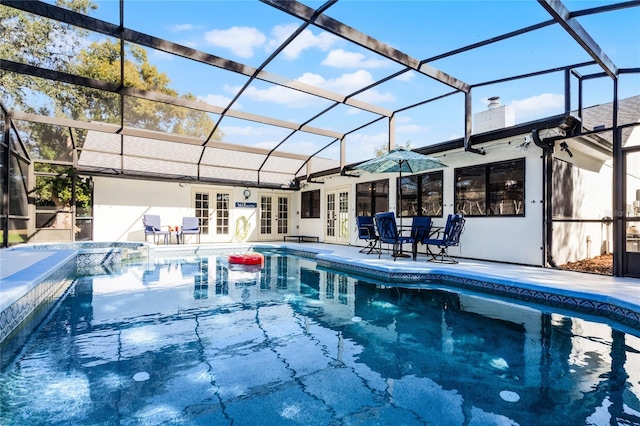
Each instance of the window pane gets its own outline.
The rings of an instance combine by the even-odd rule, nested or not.
[[[456,213],[461,213],[468,216],[477,216],[486,214],[486,166],[482,165],[456,170],[456,192],[455,196],[456,202]]]
[[[400,216],[409,216],[409,217],[418,215],[418,176],[408,176],[401,179],[396,179],[399,185],[398,192],[398,203],[400,206]]]
[[[278,199],[278,209],[277,216],[278,220],[277,225],[278,235],[283,235],[288,233],[289,211],[289,197],[280,196]]]
[[[216,234],[221,235],[225,235],[229,234],[229,203],[230,195],[227,193],[220,193],[216,195]]]
[[[314,190],[310,191],[302,192],[301,197],[301,218],[320,218],[320,190]]]
[[[356,184],[356,216],[371,216],[372,208],[372,203],[373,197],[371,193],[373,188],[372,182],[367,182],[365,183],[360,183]]]
[[[261,208],[260,215],[261,213],[260,222],[260,232],[263,234],[271,234],[272,230],[272,202],[271,197],[265,196],[261,196]]]
[[[201,233],[207,235],[209,234],[209,197],[208,193],[197,192],[195,195],[195,214],[199,221],[200,225]]]
[[[421,197],[420,203],[421,207],[421,215],[426,216],[442,216],[443,212],[443,171],[437,171],[439,172],[425,174],[420,177]]]
[[[524,207],[523,203],[524,197],[524,159],[515,160],[492,165],[489,167],[490,187],[490,215],[524,215]]]
[[[386,179],[377,181],[356,184],[356,216],[373,216],[375,213],[380,212],[388,211],[388,187],[389,181]]]
[[[385,179],[385,180],[374,182],[373,189],[373,204],[374,208],[372,212],[372,215],[378,212],[384,212],[389,211],[389,181]]]

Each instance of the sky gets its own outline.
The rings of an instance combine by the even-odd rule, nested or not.
[[[341,0],[324,14],[350,26],[419,60],[423,60],[530,25],[550,20],[551,16],[535,1],[387,1]],[[125,27],[254,67],[260,66],[301,23],[298,19],[254,0],[218,1],[125,1]],[[345,96],[404,68],[400,65],[311,25],[289,47],[265,67],[267,72],[286,79],[313,85]],[[590,61],[591,57],[557,24],[537,31],[457,55],[431,61],[429,65],[471,85],[570,64]],[[477,87],[472,90],[472,109],[474,114],[486,109],[488,96],[500,96],[501,104],[513,106],[516,124],[562,113],[564,106],[563,73],[553,74],[506,83]],[[397,144],[409,143],[412,149],[464,136],[464,96],[459,93],[419,107],[396,113],[395,137]],[[170,77],[170,86],[180,93],[190,93],[215,106],[226,107],[246,81],[245,77],[161,52],[149,50],[150,61]],[[580,17],[579,22],[618,68],[640,68],[640,6],[595,16]],[[254,81],[232,108],[243,112],[271,117],[302,124],[331,103],[262,81]],[[412,70],[355,98],[392,111],[449,93],[454,89]],[[224,141],[270,149],[287,137],[291,131],[226,117],[221,124]],[[376,149],[388,143],[387,120],[381,120],[347,136],[347,161],[354,162],[373,157]],[[341,133],[349,132],[375,120],[377,115],[355,108],[340,106],[308,125]],[[298,132],[281,145],[284,151],[312,154],[330,142],[331,138]],[[611,102],[613,94],[611,78],[585,81],[585,105]],[[91,16],[114,23],[119,23],[119,1],[94,1],[98,6]],[[640,94],[640,76],[620,77],[620,98]],[[564,1],[569,10],[599,7],[608,1]],[[339,158],[338,143],[319,154],[331,158]],[[591,66],[578,70],[583,75],[601,72],[602,68]],[[306,1],[307,6],[317,8],[323,3]],[[572,83],[575,97],[577,86],[575,78]]]

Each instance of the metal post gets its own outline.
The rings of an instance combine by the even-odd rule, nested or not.
[[[2,230],[3,234],[2,239],[2,247],[8,247],[9,223],[9,202],[10,162],[11,155],[10,132],[10,120],[7,112],[3,110],[4,128],[2,144],[5,145],[4,154],[2,160],[2,173],[3,175],[1,179],[2,183],[2,206],[0,218],[2,216]]]
[[[612,119],[613,137],[613,212],[613,276],[624,276],[624,265],[626,246],[626,217],[625,194],[626,181],[625,174],[624,153],[622,147],[621,129],[618,128],[618,78],[613,80],[614,89],[613,92],[613,115]]]

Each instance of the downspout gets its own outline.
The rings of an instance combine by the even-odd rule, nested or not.
[[[553,226],[552,197],[553,155],[556,139],[552,138],[542,140],[537,129],[532,129],[532,137],[535,145],[541,148],[543,152],[542,161],[543,197],[543,227],[542,231],[543,245],[542,250],[543,262],[543,266],[557,268],[555,261],[552,254]]]

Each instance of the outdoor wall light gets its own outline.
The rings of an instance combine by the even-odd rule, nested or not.
[[[573,157],[573,153],[570,150],[567,143],[565,142],[561,142],[560,145],[561,151],[566,151],[569,156],[572,157]]]
[[[571,115],[567,115],[564,120],[564,121],[557,127],[565,132],[566,132],[570,131],[576,128],[576,127],[580,121],[579,119]]]

